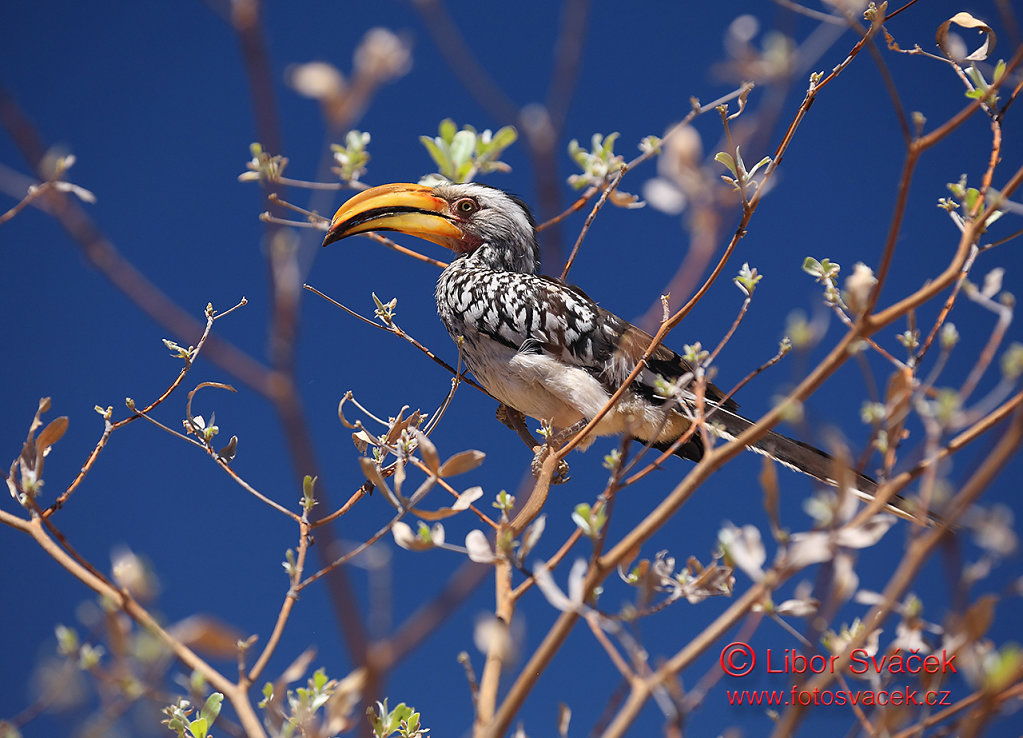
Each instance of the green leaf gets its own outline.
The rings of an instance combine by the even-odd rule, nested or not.
[[[263,699],[258,703],[258,707],[265,708],[273,698],[274,690],[273,684],[269,681],[264,684],[262,691]]]
[[[1003,355],[1000,362],[1001,370],[1005,379],[1011,382],[1016,381],[1023,373],[1023,344],[1014,341],[1006,350]]]
[[[749,172],[749,176],[753,175],[762,167],[770,163],[772,159],[768,156],[764,156]]]
[[[610,158],[613,154],[614,145],[620,134],[617,132],[612,132],[605,137],[601,148],[601,152],[605,158]]]
[[[62,655],[71,655],[77,652],[80,645],[79,638],[77,632],[73,629],[63,625],[56,625],[55,632],[58,643],[58,652]]]
[[[660,154],[662,141],[660,137],[652,135],[648,135],[642,139],[639,145],[640,152],[647,153]]]
[[[820,276],[823,272],[823,268],[820,262],[812,257],[806,257],[802,265],[803,271],[813,276]]]
[[[208,730],[208,721],[204,718],[201,717],[189,723],[189,730],[195,738],[206,738]]]
[[[993,654],[993,658],[988,660],[988,667],[984,676],[984,687],[991,693],[997,693],[1013,682],[1023,663],[1023,653],[1017,645],[1009,643],[1002,646],[997,653]]]
[[[491,145],[493,149],[499,152],[506,148],[515,142],[518,137],[517,130],[512,126],[504,126],[494,134]]]
[[[736,145],[735,164],[736,168],[741,174],[744,180],[748,175],[744,162],[741,156],[740,147]]]
[[[313,686],[317,691],[321,691],[327,683],[328,681],[324,668],[317,669],[313,677]]]
[[[456,125],[452,119],[446,118],[440,123],[439,128],[440,137],[444,142],[451,143],[457,131]]]
[[[219,715],[224,697],[223,693],[214,692],[206,700],[200,712],[201,719],[207,720],[211,726]]]
[[[579,503],[574,509],[571,518],[584,534],[591,538],[596,538],[600,533],[606,521],[606,508],[601,508],[596,514],[589,504],[585,503]]]
[[[408,719],[414,710],[403,702],[396,706],[391,714],[391,720],[389,724],[392,726],[392,730],[396,730],[400,727],[401,723]]]
[[[440,169],[444,169],[449,164],[447,156],[441,149],[433,138],[426,136],[420,136],[420,141],[427,150],[434,162]]]
[[[587,161],[586,152],[581,148],[576,139],[572,139],[569,143],[568,148],[568,152],[571,158],[575,161],[577,165],[585,169]]]
[[[414,712],[406,719],[407,733],[415,733],[419,729],[420,723],[420,713]]]
[[[476,134],[466,130],[461,130],[456,133],[451,145],[451,160],[457,169],[468,162],[475,149],[476,143]]]
[[[734,176],[738,176],[738,171],[737,173],[735,162],[732,156],[725,152],[718,152],[713,159],[726,167]]]

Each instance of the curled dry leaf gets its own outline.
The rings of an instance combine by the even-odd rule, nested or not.
[[[957,62],[964,61],[980,61],[985,60],[994,48],[997,40],[994,32],[988,25],[966,12],[959,12],[939,26],[936,35],[936,41],[943,54],[949,59]],[[954,53],[949,41],[949,30],[951,24],[970,29],[976,29],[985,34],[985,39],[982,45],[964,57],[958,58]]]
[[[830,535],[822,531],[813,531],[805,533],[796,533],[791,538],[786,557],[786,564],[794,570],[800,570],[810,565],[830,559],[833,554],[833,549]]]
[[[346,87],[344,76],[338,69],[329,63],[321,62],[292,65],[287,71],[286,77],[288,83],[295,91],[304,96],[326,102],[330,102],[343,95]]]
[[[481,464],[485,457],[485,453],[477,450],[467,450],[455,454],[447,460],[440,466],[439,473],[440,477],[450,477],[470,471],[476,468]]]
[[[238,436],[232,436],[227,445],[226,445],[217,452],[217,458],[222,461],[229,463],[233,460],[237,452],[238,440]]]
[[[339,402],[338,409],[338,417],[343,426],[349,429],[357,430],[361,429],[361,423],[354,424],[348,421],[344,414],[344,407],[345,403],[353,398],[353,393],[349,390],[344,394]]]
[[[637,195],[616,190],[609,194],[608,199],[615,206],[628,209],[634,209],[644,207],[645,203],[641,201]]]
[[[727,116],[727,120],[734,120],[740,116],[745,109],[750,92],[754,89],[754,83],[750,82],[749,83],[745,83],[737,99],[738,108],[736,112]]]
[[[404,405],[399,412],[398,416],[391,421],[391,426],[384,442],[388,445],[392,445],[397,442],[403,432],[410,428],[416,428],[422,423],[422,416],[418,410],[414,411],[407,419],[403,417],[404,413],[409,407]]]
[[[573,603],[582,604],[585,597],[584,585],[585,577],[588,568],[588,564],[586,560],[582,558],[577,558],[570,569],[568,583],[568,594]]]
[[[406,477],[404,458],[398,457],[393,466],[393,482],[395,490],[398,495],[402,495],[402,487]]]
[[[920,628],[908,626],[905,622],[901,622],[896,625],[896,637],[889,648],[898,649],[907,652],[913,651],[923,654],[928,654],[933,650],[923,636]]]
[[[680,583],[679,592],[691,604],[696,604],[712,596],[731,596],[734,588],[735,578],[731,567],[722,566],[712,562],[704,569],[695,558],[691,558],[687,564],[687,569],[690,575],[696,574],[695,578],[690,577],[687,581]]]
[[[787,551],[786,563],[789,567],[798,570],[810,565],[832,559],[835,555],[835,546],[857,549],[867,548],[874,545],[880,540],[896,521],[894,516],[886,514],[879,514],[873,516],[861,526],[841,528],[834,532],[826,531],[814,531],[794,534],[790,540],[790,545]]]
[[[538,542],[545,528],[546,515],[541,514],[536,520],[527,527],[522,537],[521,544],[518,556],[520,560],[529,554]]]
[[[558,720],[557,718],[558,735],[562,738],[566,737],[569,730],[572,712],[570,707],[563,703],[559,703],[558,708]]]
[[[1002,289],[1003,278],[1005,271],[1003,267],[996,267],[988,272],[985,276],[981,290],[981,294],[988,299],[994,298]]]
[[[37,456],[41,457],[46,455],[51,447],[63,436],[67,429],[69,420],[67,416],[61,416],[50,422],[39,435],[36,441]]]
[[[855,570],[852,557],[847,551],[839,550],[833,560],[833,588],[835,596],[841,601],[845,601],[854,595],[859,585],[859,577]]]
[[[357,713],[356,708],[360,705],[367,680],[367,673],[365,667],[359,667],[341,680],[330,697],[327,706],[327,719],[324,729],[331,735],[342,733],[353,729],[362,716]]]
[[[889,378],[886,389],[885,424],[889,446],[885,461],[887,468],[891,468],[895,462],[895,456],[897,448],[904,438],[904,428],[905,422],[910,412],[910,404],[912,399],[914,378],[911,369],[907,368],[896,371]]]
[[[365,453],[369,446],[376,444],[376,439],[364,429],[361,429],[352,434],[353,443],[356,447],[359,453]]]
[[[507,625],[496,617],[490,615],[481,618],[476,622],[473,633],[474,644],[481,653],[487,655],[499,655],[502,661],[509,660],[514,649],[512,639]]]
[[[766,553],[759,530],[751,525],[744,525],[741,529],[728,522],[718,534],[719,543],[729,559],[754,581],[760,581],[764,575],[762,567],[766,560]]]
[[[51,404],[51,398],[45,397],[39,400],[36,414],[30,427],[30,433],[34,432],[42,423],[40,416],[50,410]]]
[[[430,439],[423,433],[417,429],[413,429],[412,432],[417,442],[418,448],[423,461],[430,470],[433,475],[438,476],[440,465],[436,447]]]
[[[809,597],[809,599],[793,599],[785,600],[774,609],[780,615],[788,615],[796,617],[805,617],[814,614],[819,607],[820,601]]]
[[[969,640],[973,641],[985,636],[993,621],[998,597],[992,594],[987,594],[982,596],[970,606],[962,619],[962,627]]]
[[[114,580],[122,590],[128,591],[134,598],[143,602],[151,600],[157,593],[159,589],[159,583],[154,573],[144,560],[127,547],[118,545],[111,553],[111,573]]]
[[[240,631],[210,615],[193,615],[169,627],[170,634],[188,647],[212,657],[223,659],[237,658],[238,644],[244,637]]]
[[[547,600],[551,606],[560,611],[567,611],[575,609],[574,603],[561,590],[555,582],[548,568],[543,562],[533,568],[534,581],[537,587]]]
[[[780,497],[776,465],[768,458],[764,457],[758,480],[763,492],[763,503],[772,528],[776,536],[781,531],[779,512],[779,501]]]
[[[383,477],[378,466],[373,459],[366,457],[360,457],[359,461],[362,472],[366,478],[387,495],[391,500],[394,496]]]
[[[896,519],[893,515],[883,514],[877,514],[868,519],[863,525],[854,527],[843,527],[837,532],[836,541],[841,546],[857,549],[867,548],[876,544],[895,523]]]
[[[275,683],[275,693],[283,692],[283,686],[298,680],[305,674],[316,655],[316,648],[309,648],[301,654],[288,666]]]
[[[405,425],[404,414],[408,407],[406,404],[399,411],[398,415],[394,418],[390,418],[390,426],[387,433],[384,438],[384,444],[389,446],[394,444],[400,436],[400,434]]]
[[[479,486],[475,486],[466,490],[458,496],[453,504],[449,507],[443,507],[435,511],[429,511],[412,508],[410,512],[422,519],[430,521],[439,520],[446,518],[468,509],[471,504],[483,495],[483,489]]]
[[[410,550],[415,550],[417,538],[409,525],[401,521],[393,523],[391,528],[391,532],[396,545],[403,549]]]
[[[484,533],[477,529],[473,529],[467,535],[465,541],[465,546],[467,550],[469,558],[476,563],[492,563],[496,557]]]

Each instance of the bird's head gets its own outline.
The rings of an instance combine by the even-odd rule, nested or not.
[[[419,237],[450,249],[458,255],[479,260],[492,268],[505,271],[532,273],[539,268],[539,254],[533,217],[525,204],[519,199],[493,187],[476,183],[428,185],[411,184],[388,184],[365,190],[344,203],[336,212],[323,242],[324,246],[351,235],[373,231],[394,231]]]

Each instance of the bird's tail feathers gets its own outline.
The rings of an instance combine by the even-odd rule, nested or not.
[[[827,453],[810,445],[787,437],[774,431],[769,431],[747,448],[795,471],[801,472],[829,486],[837,487],[841,484],[837,478],[841,472],[836,459]],[[708,419],[708,427],[716,436],[730,441],[755,424],[748,419],[723,407],[715,406]],[[857,496],[867,501],[874,500],[878,487],[877,482],[870,477],[850,469],[849,489]],[[933,522],[933,516],[920,516],[909,501],[899,496],[893,496],[887,504],[885,510],[906,519],[917,522]]]

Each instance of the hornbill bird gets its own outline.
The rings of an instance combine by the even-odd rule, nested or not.
[[[603,308],[577,288],[538,273],[540,264],[535,222],[525,202],[501,190],[477,183],[435,185],[391,184],[367,189],[345,202],[335,213],[322,245],[364,232],[394,231],[422,238],[450,249],[455,257],[440,275],[435,292],[438,313],[453,340],[461,340],[461,356],[480,384],[499,401],[516,413],[521,432],[522,415],[548,422],[561,432],[578,429],[597,414],[633,370],[652,340],[650,335]],[[685,380],[694,376],[693,365],[673,351],[660,345],[621,398],[594,428],[593,435],[624,434],[663,450],[686,433],[697,416],[695,390]],[[771,430],[747,448],[834,487],[835,461],[824,452]],[[754,423],[738,414],[738,405],[713,384],[705,384],[704,405],[710,431],[729,441]],[[701,433],[695,432],[673,453],[698,462],[704,452]],[[852,472],[852,488],[862,498],[871,499],[878,486],[871,478]],[[895,497],[887,507],[904,518],[917,519],[907,501]],[[678,385],[678,393],[664,392],[668,382]]]

